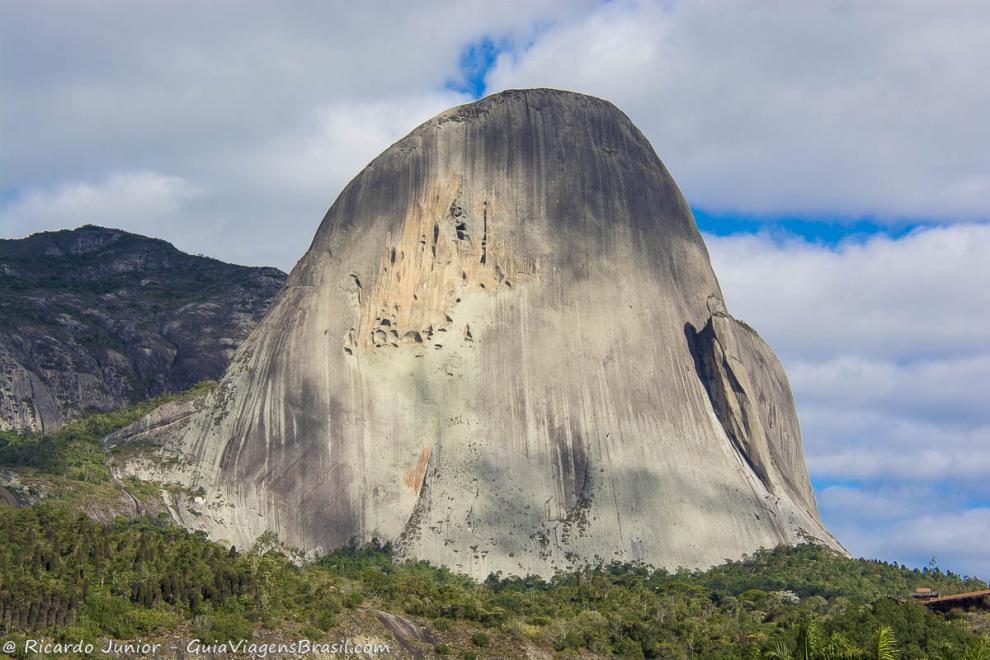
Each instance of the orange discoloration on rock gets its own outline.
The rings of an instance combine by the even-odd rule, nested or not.
[[[533,266],[520,267],[511,257],[505,244],[495,236],[500,221],[490,200],[461,200],[461,177],[451,177],[436,184],[421,198],[410,202],[400,236],[389,236],[370,294],[363,303],[356,337],[348,338],[348,346],[355,344],[362,349],[386,346],[414,345],[429,342],[434,333],[451,325],[453,312],[461,296],[472,291],[483,291],[492,294],[532,278]]]
[[[426,446],[421,451],[420,456],[414,469],[405,471],[404,480],[407,486],[415,493],[419,493],[421,487],[424,479],[426,470],[432,451],[432,446]]]

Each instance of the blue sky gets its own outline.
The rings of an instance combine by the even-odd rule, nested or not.
[[[934,554],[943,567],[990,577],[983,541],[990,533],[990,408],[985,385],[990,377],[990,122],[990,7],[964,2],[667,2],[633,1],[424,2],[414,4],[249,3],[232,12],[220,2],[185,7],[108,0],[90,3],[3,3],[0,15],[0,239],[93,222],[169,239],[180,248],[236,262],[290,268],[307,247],[326,208],[349,179],[391,142],[442,109],[504,88],[550,86],[593,94],[613,101],[646,133],[694,209],[732,313],[758,328],[788,369],[801,417],[808,461],[824,520],[853,553],[924,566]]]
[[[500,53],[505,51],[504,44],[498,44],[489,37],[483,37],[470,43],[462,49],[458,59],[458,70],[457,75],[454,79],[447,82],[446,87],[452,91],[465,94],[471,98],[477,99],[485,95],[486,89],[486,78]]]
[[[904,223],[893,227],[867,219],[856,220],[814,217],[799,217],[773,216],[753,217],[731,212],[711,213],[701,208],[692,208],[698,225],[702,232],[713,235],[726,236],[743,232],[749,233],[764,232],[783,236],[792,235],[813,242],[833,246],[842,241],[862,240],[876,234],[880,234],[896,238],[933,224],[921,222]]]

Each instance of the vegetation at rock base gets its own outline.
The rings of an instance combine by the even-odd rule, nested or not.
[[[106,456],[102,449],[101,441],[110,434],[131,424],[164,403],[187,400],[208,392],[217,384],[213,381],[203,381],[192,388],[176,394],[169,394],[146,400],[131,406],[108,412],[94,414],[67,425],[52,433],[46,433],[18,430],[0,431],[0,466],[15,467],[31,467],[50,474],[71,476],[79,480],[109,480],[109,475],[105,463]]]
[[[191,622],[205,639],[250,638],[254,626],[284,617],[325,630],[333,625],[342,600],[329,586],[330,575],[298,570],[279,552],[241,553],[206,540],[206,536],[177,528],[164,519],[121,519],[108,527],[62,507],[43,504],[24,508],[0,506],[0,627],[4,631],[55,631],[66,639],[107,637],[125,639],[168,632],[183,622]]]
[[[936,571],[918,571],[880,562],[847,559],[814,544],[758,552],[753,557],[705,571],[671,573],[630,564],[597,567],[548,579],[492,577],[482,584],[421,562],[396,561],[388,546],[346,547],[300,567],[290,562],[270,536],[243,553],[174,527],[164,519],[121,519],[107,527],[63,506],[42,504],[31,507],[0,506],[0,628],[5,633],[47,633],[56,639],[147,638],[181,629],[204,639],[248,638],[262,630],[291,628],[315,638],[333,638],[343,612],[366,608],[390,611],[425,622],[438,636],[433,651],[461,657],[495,657],[524,642],[560,654],[589,653],[605,656],[760,658],[765,657],[877,657],[924,658],[984,657],[990,646],[956,621],[899,598],[909,589],[922,584],[953,592],[984,586],[982,582]]]
[[[101,441],[109,434],[127,426],[164,403],[185,401],[208,393],[215,385],[215,381],[204,381],[190,389],[176,394],[163,395],[122,409],[92,415],[47,434],[29,431],[0,431],[0,502],[7,495],[22,505],[42,500],[51,503],[63,503],[70,508],[84,511],[91,516],[108,522],[118,515],[134,515],[134,502],[140,502],[144,511],[161,511],[161,485],[134,479],[116,480],[111,472],[111,455],[104,450]],[[11,477],[16,477],[16,484],[10,481]]]

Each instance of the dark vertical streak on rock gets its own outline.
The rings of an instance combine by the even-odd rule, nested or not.
[[[488,204],[487,200],[483,202],[483,230],[481,246],[481,252],[480,263],[485,265],[487,260],[488,227]]]

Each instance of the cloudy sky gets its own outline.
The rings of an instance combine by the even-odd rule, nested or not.
[[[591,93],[614,101],[644,130],[692,203],[733,314],[757,327],[782,357],[796,392],[811,471],[825,521],[854,554],[924,565],[933,557],[945,569],[990,576],[990,332],[990,4],[973,2],[729,1],[607,2],[532,0],[509,2],[165,2],[6,0],[0,3],[0,238],[94,223],[166,238],[186,251],[288,270],[305,250],[326,208],[351,176],[398,137],[445,107],[509,87],[549,86]]]

